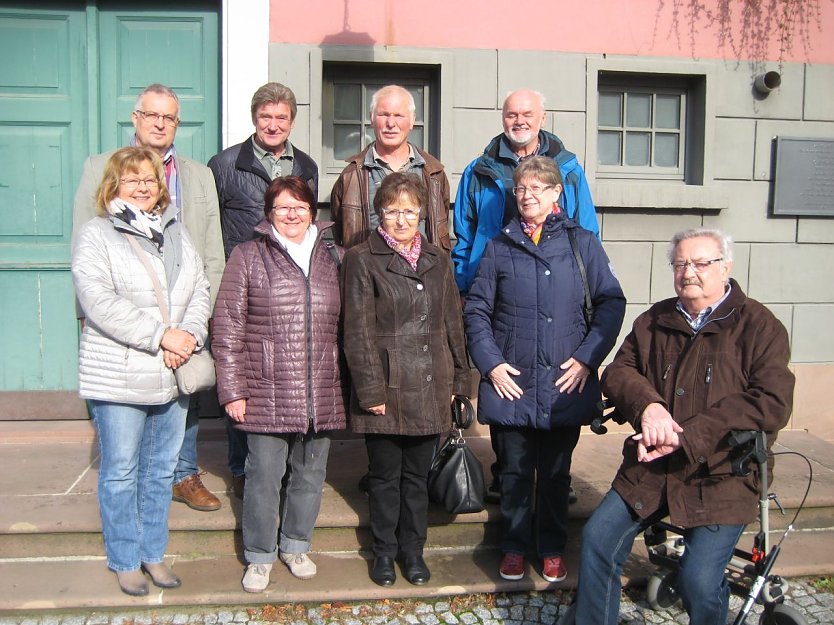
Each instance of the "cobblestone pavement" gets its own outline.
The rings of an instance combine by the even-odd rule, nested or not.
[[[369,602],[334,602],[322,604],[269,604],[252,607],[234,606],[204,606],[192,608],[171,608],[135,611],[89,612],[82,614],[33,613],[0,615],[0,625],[309,625],[556,625],[573,599],[573,591],[509,593],[465,595],[426,600],[385,600]],[[809,625],[834,623],[834,594],[817,590],[806,580],[792,580],[787,591],[787,604],[803,615]],[[688,618],[680,609],[657,612],[648,607],[643,589],[630,589],[624,592],[620,610],[620,625],[687,625]],[[747,620],[747,625],[758,625],[762,608],[757,605]],[[732,622],[743,600],[733,596],[728,624]]]

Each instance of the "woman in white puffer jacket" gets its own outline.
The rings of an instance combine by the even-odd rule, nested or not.
[[[161,158],[147,148],[130,147],[117,150],[109,159],[95,199],[99,215],[80,227],[73,240],[72,272],[77,298],[85,318],[80,347],[79,395],[86,400],[98,434],[101,455],[98,495],[108,567],[116,572],[121,589],[130,595],[147,595],[148,585],[143,570],[159,588],[179,587],[180,579],[162,562],[168,538],[167,523],[174,469],[183,438],[189,397],[179,394],[173,372],[205,344],[210,306],[209,284],[201,261],[169,198]],[[164,324],[151,278],[128,236],[137,242],[156,273],[170,312],[170,325]]]

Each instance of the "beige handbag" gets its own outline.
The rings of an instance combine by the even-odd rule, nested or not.
[[[174,371],[175,378],[179,391],[183,394],[189,395],[212,388],[216,383],[215,363],[209,350],[205,347],[193,353],[188,360]],[[132,236],[125,235],[145,268],[152,282],[164,324],[171,325],[168,307],[162,294],[162,287],[146,253]]]

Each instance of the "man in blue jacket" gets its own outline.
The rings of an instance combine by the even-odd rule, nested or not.
[[[541,155],[553,158],[559,168],[565,186],[558,203],[566,215],[584,228],[599,236],[599,229],[595,208],[584,172],[575,155],[567,150],[558,137],[541,129],[546,115],[543,95],[527,88],[510,93],[505,99],[502,110],[503,133],[492,139],[482,154],[466,167],[459,185],[454,208],[454,229],[457,239],[452,254],[458,288],[463,295],[467,292],[475,276],[487,242],[494,238],[508,220],[517,214],[516,200],[512,192],[514,171],[521,160],[532,155]]]
[[[454,207],[454,229],[457,240],[452,252],[452,257],[458,289],[463,296],[467,293],[474,279],[487,243],[499,234],[503,225],[517,214],[517,204],[513,191],[513,173],[521,160],[534,155],[547,156],[555,161],[563,180],[563,188],[559,201],[560,208],[570,218],[599,237],[599,228],[595,208],[584,172],[575,155],[567,150],[557,136],[542,129],[546,114],[544,95],[526,88],[507,94],[502,109],[503,134],[493,138],[480,156],[473,160],[465,169],[459,184]],[[492,465],[493,480],[488,489],[487,499],[496,501],[500,490],[497,480],[500,469],[497,462]],[[576,500],[571,488],[571,502]]]

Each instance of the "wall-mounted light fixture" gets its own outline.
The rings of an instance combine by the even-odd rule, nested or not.
[[[781,85],[781,76],[779,72],[775,71],[770,71],[756,76],[753,86],[758,93],[764,96],[768,95],[773,90],[777,88]]]

